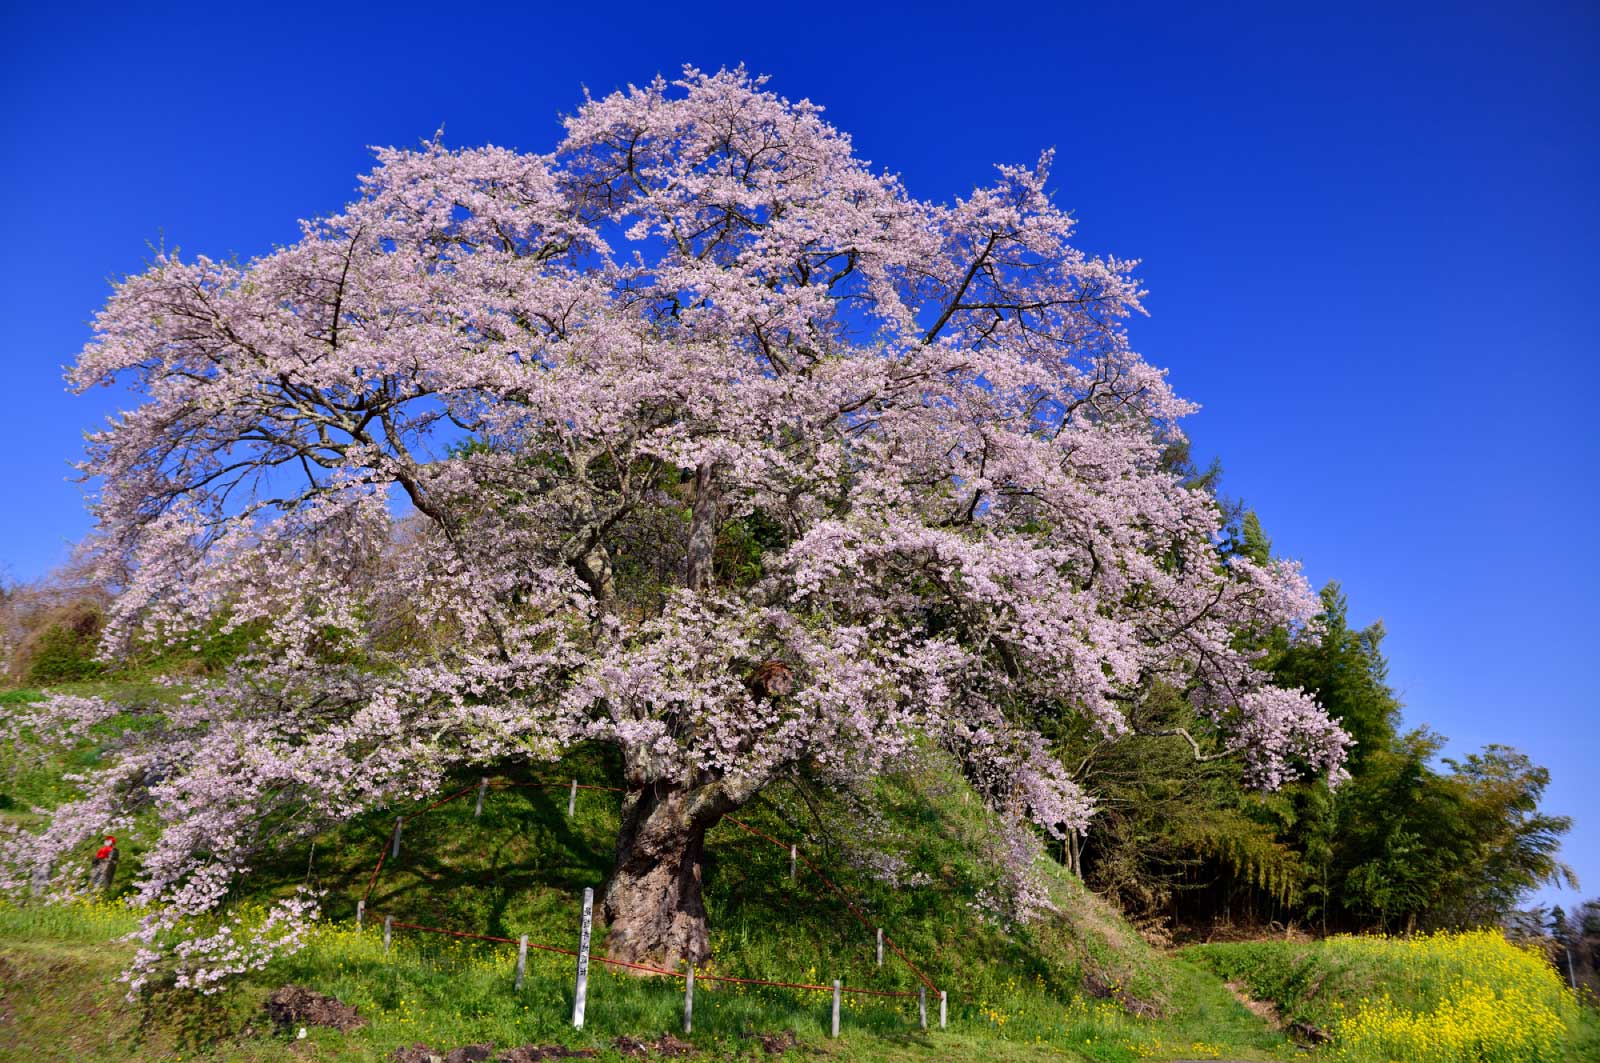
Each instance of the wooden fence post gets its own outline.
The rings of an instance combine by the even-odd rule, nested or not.
[[[358,900],[355,918],[355,924],[358,930],[361,928],[363,922],[365,905],[365,900]]]
[[[515,971],[514,990],[519,991],[523,990],[528,949],[528,935],[522,934],[519,941],[519,948]]]
[[[947,1025],[947,991],[939,991],[939,1027],[944,1030]]]
[[[404,817],[397,817],[396,820],[393,833],[391,851],[391,859],[397,859],[400,853],[402,826]]]
[[[918,1000],[919,1014],[919,1027],[925,1031],[927,1028],[927,1011],[926,986],[919,986]]]
[[[835,978],[833,985],[831,1024],[831,1037],[835,1038],[839,1037],[840,1023],[841,981]]]
[[[880,969],[883,965],[884,948],[883,939],[883,930],[879,926],[876,930],[876,964]]]
[[[578,783],[575,777],[572,781],[569,799],[569,804],[567,814],[569,818],[574,817]]]
[[[482,777],[480,783],[477,795],[474,816],[475,819],[481,817],[488,781],[487,777]]]
[[[573,1019],[574,1028],[582,1030],[584,1023],[593,903],[593,888],[585,888],[583,898],[579,950],[577,961]]]
[[[691,959],[687,964],[684,1010],[683,1029],[686,1036],[692,1032],[693,997],[694,989],[694,965]]]
[[[391,945],[392,923],[393,922],[392,915],[386,915],[384,920],[383,937],[384,950],[386,955],[389,953]]]

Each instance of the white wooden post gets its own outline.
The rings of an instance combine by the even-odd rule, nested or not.
[[[683,1031],[687,1035],[692,1032],[693,997],[694,989],[694,965],[692,960],[687,962],[687,968],[684,1009]]]
[[[355,923],[358,930],[362,925],[364,916],[365,900],[358,900],[355,918]]]
[[[391,944],[392,924],[393,920],[391,915],[386,915],[384,920],[383,939],[384,948],[386,955],[390,950]]]
[[[792,881],[796,878],[797,856],[797,846],[791,843],[790,850],[790,876]]]
[[[578,785],[577,779],[573,778],[571,786],[567,815],[570,819],[575,813],[575,808]]]
[[[585,888],[583,898],[579,950],[577,961],[573,1019],[573,1027],[582,1030],[584,1023],[593,903],[593,888]]]
[[[488,781],[487,777],[482,777],[480,783],[477,795],[474,816],[476,818],[480,817],[482,812]]]
[[[947,991],[939,991],[939,1027],[944,1030],[947,1025]]]
[[[835,1038],[839,1037],[840,1023],[841,981],[836,979],[833,983],[831,1026],[831,1037]]]
[[[882,927],[876,928],[876,965],[881,968],[883,964],[884,948]]]
[[[514,990],[521,991],[524,985],[525,973],[528,949],[528,936],[524,933],[520,938],[518,955],[516,965],[514,985]]]
[[[925,1031],[927,1028],[927,1002],[926,995],[927,991],[925,986],[919,986],[919,1027]]]
[[[401,837],[403,817],[397,817],[394,828],[392,840],[391,855],[391,859],[397,859],[400,854]]]

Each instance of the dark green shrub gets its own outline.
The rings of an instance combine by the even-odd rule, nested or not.
[[[31,636],[20,649],[18,671],[30,685],[78,681],[96,678],[102,674],[105,666],[95,658],[104,617],[99,604],[79,600],[64,606]]]

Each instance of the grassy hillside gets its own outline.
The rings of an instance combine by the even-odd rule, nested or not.
[[[471,1043],[566,1045],[610,1051],[617,1036],[652,1037],[681,1028],[682,983],[595,970],[585,1031],[570,1028],[572,960],[534,950],[524,992],[512,992],[513,948],[400,931],[386,955],[378,925],[385,912],[397,920],[572,947],[582,888],[605,880],[617,823],[617,796],[585,790],[569,819],[566,790],[515,785],[546,779],[614,783],[617,766],[597,751],[498,780],[478,818],[471,795],[406,821],[401,858],[386,862],[368,905],[374,916],[357,932],[353,909],[403,807],[370,816],[276,854],[236,903],[256,907],[307,882],[326,891],[325,924],[303,953],[276,961],[236,991],[200,1001],[170,992],[127,1006],[112,981],[130,950],[114,940],[133,926],[134,915],[115,905],[0,909],[0,958],[7,966],[0,1046],[33,1059],[94,1059],[97,1044],[114,1043],[130,1059],[382,1059],[414,1041],[445,1049]],[[761,1053],[759,1035],[793,1030],[807,1046],[854,1059],[1006,1059],[1271,1058],[1286,1042],[1236,1003],[1217,979],[1193,963],[1154,952],[1106,906],[1053,864],[1044,865],[1054,917],[1009,929],[978,910],[981,893],[994,885],[983,853],[993,844],[994,823],[954,773],[936,766],[882,785],[882,814],[869,819],[842,796],[778,789],[739,817],[773,837],[797,842],[950,997],[950,1029],[918,1031],[915,1000],[847,996],[840,1041],[827,1039],[828,994],[808,991],[700,984],[692,1042],[713,1059]],[[713,972],[721,975],[914,991],[916,979],[892,954],[877,968],[872,932],[855,921],[835,895],[805,869],[791,881],[786,851],[725,823],[709,837],[705,896],[712,920]],[[268,991],[293,981],[357,1006],[368,1025],[348,1035],[313,1028],[298,1043],[272,1033],[259,1008]],[[5,816],[65,797],[62,769],[90,767],[113,742],[125,720],[107,726],[63,764],[8,764]],[[120,881],[136,872],[140,850],[137,837],[128,844]],[[895,883],[864,870],[885,863],[898,865]]]
[[[950,997],[950,1029],[918,1030],[915,1000],[847,996],[840,1040],[829,1039],[827,993],[700,983],[692,1043],[701,1059],[768,1058],[761,1036],[795,1033],[799,1052],[856,1060],[1289,1059],[1299,1054],[1288,1039],[1236,1000],[1225,979],[1278,1006],[1285,1020],[1308,1021],[1341,1037],[1311,1058],[1340,1063],[1394,1058],[1419,1061],[1600,1059],[1591,1024],[1532,959],[1485,938],[1433,939],[1411,945],[1369,940],[1205,946],[1172,956],[1151,949],[1116,913],[1051,862],[1042,866],[1054,915],[1009,928],[985,912],[996,824],[955,772],[935,761],[921,772],[881,782],[872,816],[843,795],[776,788],[739,817],[777,840],[794,840]],[[584,790],[569,818],[565,780],[614,785],[618,766],[599,750],[499,778],[479,818],[471,794],[422,815],[414,807],[384,810],[275,853],[234,903],[248,913],[306,883],[325,891],[324,922],[306,947],[214,998],[161,990],[129,1005],[115,979],[132,951],[120,939],[137,918],[120,904],[0,907],[0,1060],[378,1061],[418,1042],[440,1051],[471,1044],[567,1046],[619,1060],[618,1037],[652,1038],[681,1031],[682,982],[593,969],[586,1029],[570,1027],[572,959],[533,950],[523,992],[512,991],[514,948],[399,930],[385,953],[380,917],[568,947],[575,943],[581,890],[606,878],[617,821],[617,795]],[[726,823],[709,836],[705,883],[716,975],[914,991],[917,980],[892,954],[877,968],[872,935],[812,873],[790,880],[787,851]],[[71,793],[62,772],[91,767],[139,717],[136,713],[98,729],[92,741],[55,762],[0,762],[0,816],[23,822]],[[353,1031],[273,1029],[261,1006],[269,993],[291,982],[355,1005],[366,1024]],[[400,859],[385,861],[360,931],[352,916],[398,813],[407,816]],[[1442,1033],[1470,1018],[1492,1036],[1467,1045]],[[120,883],[137,873],[141,841],[129,838]],[[160,700],[160,689],[125,686],[117,692],[133,702]]]

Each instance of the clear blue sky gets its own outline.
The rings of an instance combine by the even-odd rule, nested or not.
[[[548,150],[585,84],[598,93],[680,67],[749,64],[785,95],[815,99],[875,163],[902,174],[916,195],[950,197],[987,178],[995,161],[1028,162],[1055,145],[1057,198],[1077,213],[1086,249],[1143,258],[1151,317],[1134,325],[1135,344],[1205,408],[1190,425],[1199,453],[1223,458],[1227,491],[1257,508],[1280,553],[1303,558],[1313,581],[1342,580],[1358,623],[1381,617],[1407,718],[1449,734],[1455,753],[1495,740],[1523,747],[1555,773],[1547,806],[1580,819],[1566,850],[1591,895],[1600,895],[1600,736],[1593,621],[1600,612],[1595,354],[1600,322],[1600,121],[1600,8],[1593,4],[1403,5],[1266,5],[813,5],[791,23],[787,4],[745,2],[736,6],[651,4],[365,5],[130,5],[8,4],[0,15],[0,201],[10,205],[0,272],[0,356],[7,402],[0,420],[0,564],[18,579],[42,575],[88,527],[66,464],[115,396],[67,397],[58,372],[83,343],[110,276],[140,268],[150,243],[249,257],[296,236],[295,220],[344,203],[374,144],[414,144],[444,125],[447,142]]]

